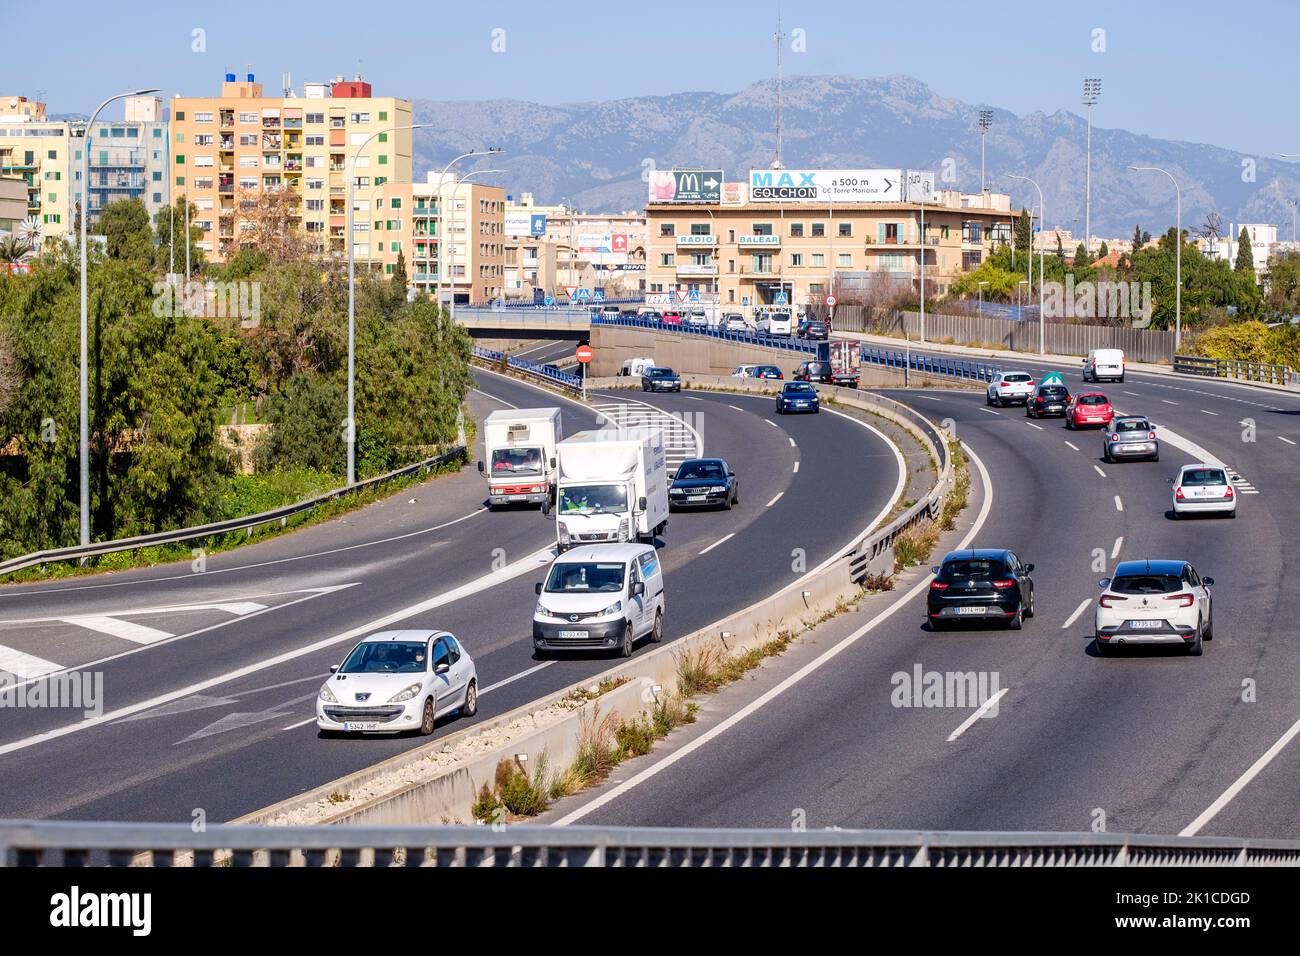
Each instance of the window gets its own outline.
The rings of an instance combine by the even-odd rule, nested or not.
[[[305,119],[308,124],[319,124],[324,123],[324,114],[321,112],[307,112]]]
[[[385,154],[380,154],[378,158],[379,165],[386,165],[389,157]]]
[[[811,263],[812,267],[816,268],[825,267],[825,255],[821,253],[813,253],[811,256]]]
[[[792,223],[790,226],[790,233],[791,237],[799,238],[804,236],[804,225],[801,223]]]
[[[259,124],[259,115],[255,112],[241,112],[239,115],[239,122],[242,124]]]
[[[400,241],[390,241],[390,252],[395,253],[400,252],[401,246]]]
[[[175,180],[175,185],[184,187],[185,183],[185,176],[177,176]]]
[[[308,199],[304,201],[307,211],[323,211],[325,203],[324,199]]]
[[[324,189],[324,179],[307,179],[306,183],[307,189]]]
[[[258,158],[255,154],[251,156],[241,156],[239,160],[239,168],[258,168]]]
[[[813,223],[811,226],[811,236],[815,238],[820,238],[825,237],[825,223]]]
[[[388,141],[388,134],[385,132],[381,132],[378,137],[378,142],[384,143]]]
[[[57,159],[57,150],[47,150],[47,159],[53,160]]]
[[[395,209],[402,209],[402,201],[400,197],[392,197],[390,204],[390,208]]]
[[[260,139],[259,135],[255,133],[251,134],[241,134],[239,138],[239,144],[242,146],[251,147],[255,147],[259,145]]]
[[[176,121],[185,121],[185,111],[178,111],[175,116]]]
[[[852,236],[852,224],[848,222],[842,222],[838,224],[838,234],[840,237],[847,238]]]
[[[711,223],[692,223],[690,228],[692,235],[711,235]]]
[[[152,201],[156,204],[161,203],[162,199],[161,194],[156,192],[152,194]]]
[[[378,115],[381,122],[386,121],[388,117],[388,113],[385,111],[380,111]]]
[[[792,253],[790,256],[790,267],[803,267],[803,254],[799,253]]]
[[[307,135],[305,138],[306,145],[310,147],[313,146],[325,146],[325,138],[323,134],[315,134],[313,135]]]
[[[754,223],[752,226],[752,235],[772,235],[773,233],[771,223]]]
[[[852,267],[852,253],[841,253],[837,255],[837,265],[840,267]]]
[[[161,171],[154,170],[151,176],[153,182],[160,182],[162,178],[162,175]]]
[[[213,134],[199,134],[194,137],[194,145],[204,145],[209,146],[213,145],[214,139]]]
[[[675,236],[675,224],[671,223],[661,223],[660,228],[660,237],[671,237]]]
[[[197,167],[202,167],[209,168],[214,166],[214,158],[210,155],[199,155],[194,157],[194,165]]]
[[[982,228],[980,222],[968,221],[963,224],[963,241],[971,243],[978,243],[982,241]]]
[[[213,112],[196,112],[194,122],[203,123],[213,123]]]
[[[370,121],[370,114],[367,112],[355,112],[350,115],[350,121],[355,124],[368,124]]]
[[[184,154],[179,154],[179,152],[176,156],[176,165],[185,165],[185,158]]]
[[[661,253],[660,258],[660,266],[665,267],[670,267],[675,265],[675,255],[672,253]]]
[[[178,131],[175,135],[175,143],[180,144],[185,142],[185,134]]]

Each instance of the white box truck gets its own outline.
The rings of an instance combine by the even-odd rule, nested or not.
[[[557,467],[557,447],[563,438],[560,408],[535,408],[531,409],[502,409],[490,413],[484,421],[485,461],[478,462],[479,471],[487,477],[489,488],[488,500],[490,509],[500,505],[524,503],[548,505],[553,500]]]
[[[668,517],[668,481],[666,452],[660,428],[630,428],[578,432],[558,444],[558,481],[555,515],[558,551],[562,552],[576,545],[636,541],[651,543],[666,528]]]

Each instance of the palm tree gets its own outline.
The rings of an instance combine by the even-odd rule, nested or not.
[[[15,236],[10,235],[0,238],[0,263],[19,263],[33,250],[30,243]]]

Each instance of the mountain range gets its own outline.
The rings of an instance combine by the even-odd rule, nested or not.
[[[747,180],[750,168],[769,168],[775,156],[776,82],[768,80],[732,93],[700,92],[547,105],[520,100],[446,101],[418,99],[413,102],[414,121],[426,126],[414,134],[417,179],[467,150],[497,145],[506,152],[457,167],[504,170],[476,180],[503,185],[511,195],[530,190],[540,204],[565,201],[584,212],[612,212],[641,209],[646,201],[645,169],[680,167],[722,168],[728,179]],[[1028,175],[1043,187],[1047,228],[1061,227],[1083,236],[1086,119],[1066,110],[1025,114],[941,96],[917,79],[902,75],[871,78],[840,76],[789,77],[782,83],[783,163],[787,168],[933,168],[940,187],[978,193],[980,181],[979,110],[992,109],[993,118],[986,142],[987,181],[991,190],[1010,193],[1016,206],[1037,202],[1032,187],[1006,178],[1007,172]],[[1173,185],[1159,173],[1129,171],[1129,165],[1163,166],[1180,181],[1183,228],[1194,231],[1216,212],[1227,230],[1229,223],[1276,223],[1284,240],[1291,237],[1292,198],[1300,196],[1300,165],[1206,144],[1158,139],[1137,132],[1093,126],[1092,137],[1092,220],[1094,236],[1129,238],[1137,224],[1154,235],[1175,224]]]

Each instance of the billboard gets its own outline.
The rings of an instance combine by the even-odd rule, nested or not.
[[[649,176],[649,203],[688,203],[719,204],[723,179],[722,170],[651,170]]]
[[[580,258],[596,265],[626,265],[628,255],[628,237],[626,233],[593,233],[577,235],[576,242]]]
[[[904,175],[904,201],[917,203],[924,202],[933,202],[935,194],[935,175],[933,171],[905,170]]]
[[[522,237],[540,237],[545,235],[548,217],[544,214],[532,213],[525,209],[523,210],[507,210],[504,216],[504,234],[509,236]]]
[[[750,170],[749,195],[751,201],[780,201],[818,203],[851,202],[903,202],[903,171],[899,169],[817,170]]]

